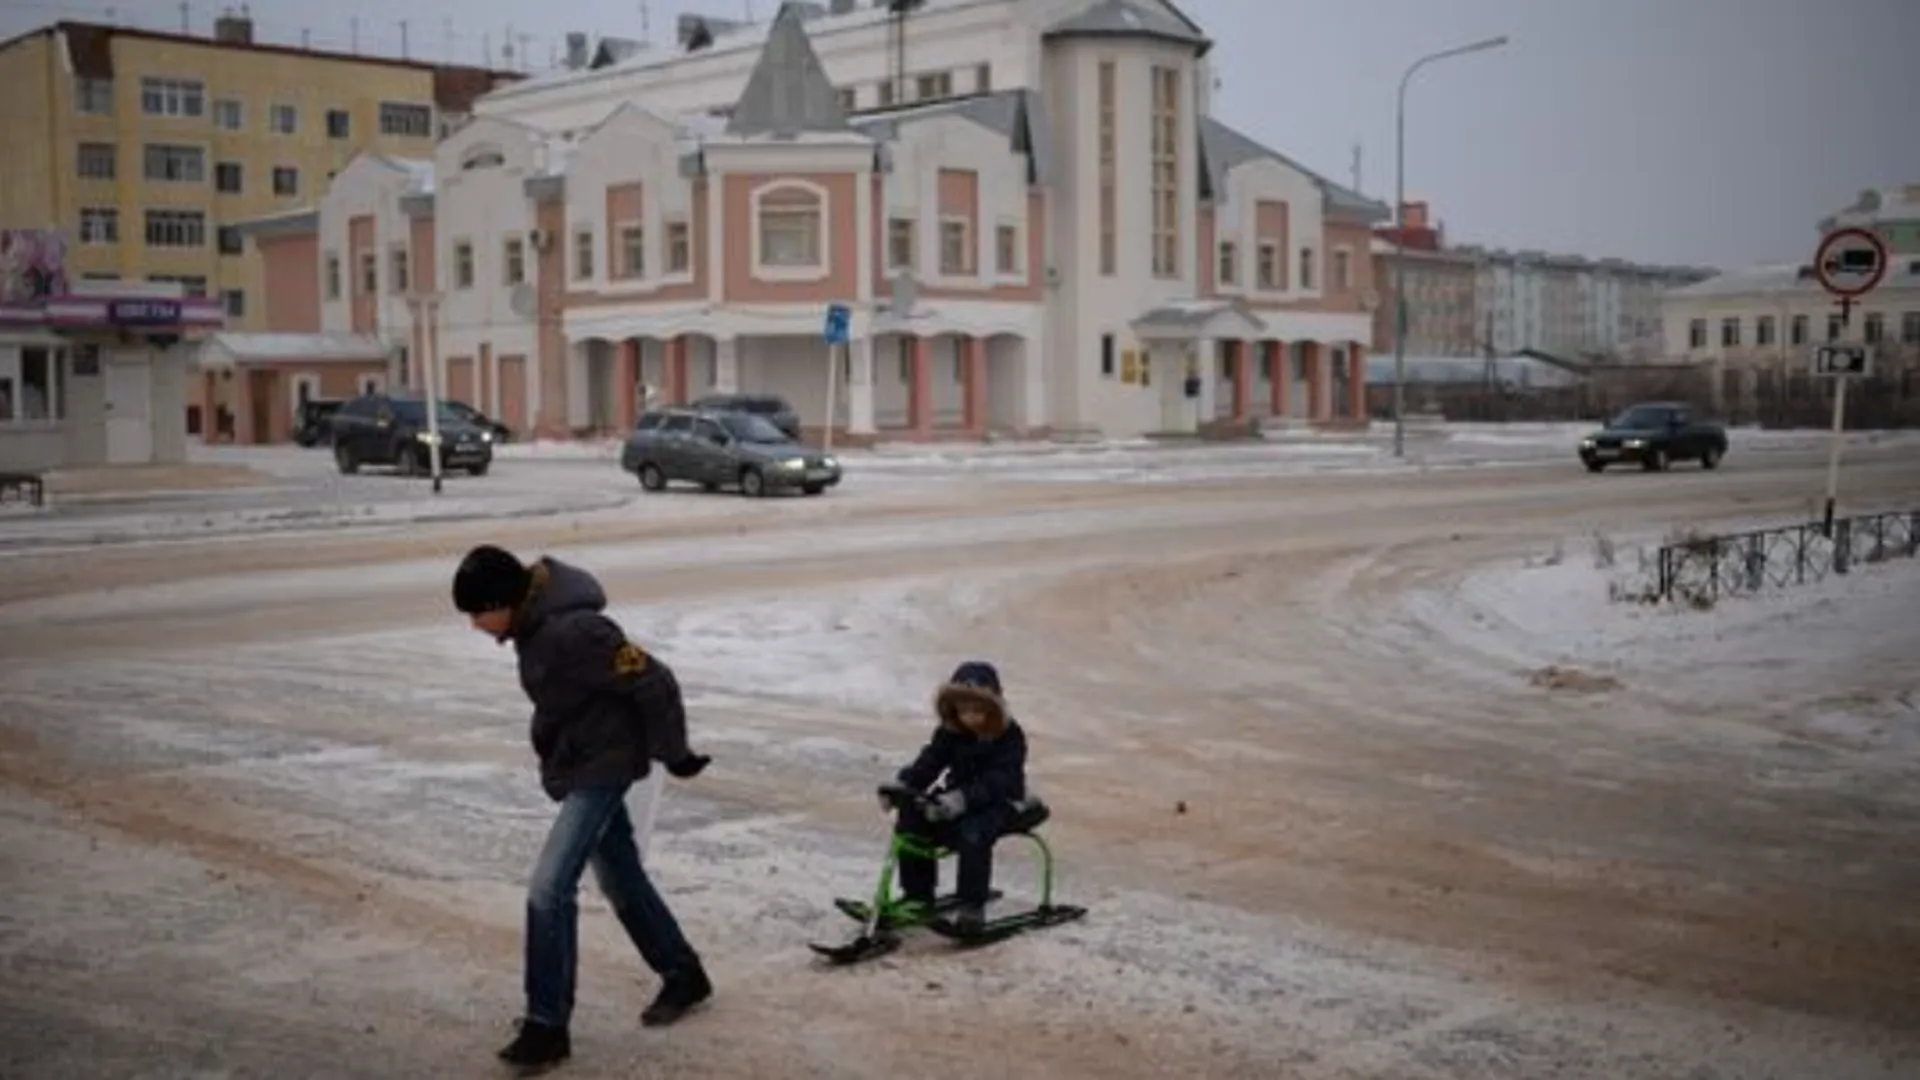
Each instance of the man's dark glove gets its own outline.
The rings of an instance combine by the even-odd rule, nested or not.
[[[691,754],[666,766],[669,773],[673,776],[680,779],[690,779],[700,774],[711,762],[711,757],[706,755]]]

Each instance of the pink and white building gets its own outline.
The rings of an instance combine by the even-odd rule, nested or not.
[[[831,10],[789,3],[770,25],[717,28],[711,40],[558,71],[492,92],[426,162],[363,156],[335,177],[319,206],[250,227],[269,264],[269,330],[367,334],[390,343],[400,378],[419,386],[430,351],[441,358],[444,391],[525,430],[554,435],[630,427],[641,387],[678,402],[715,389],[780,393],[817,429],[832,411],[838,441],[1192,430],[1213,418],[1364,421],[1362,344],[1371,338],[1371,229],[1389,209],[1325,179],[1211,117],[1207,35],[1167,0],[927,0],[901,20],[883,2],[838,0]],[[835,302],[852,310],[852,340],[831,380],[822,320]]]

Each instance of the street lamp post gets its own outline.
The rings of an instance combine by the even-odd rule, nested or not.
[[[1396,114],[1396,177],[1394,283],[1394,329],[1395,351],[1393,404],[1394,426],[1394,454],[1396,458],[1404,457],[1405,339],[1407,313],[1404,292],[1405,214],[1405,180],[1404,157],[1406,92],[1412,76],[1424,66],[1441,60],[1501,47],[1508,43],[1508,37],[1503,35],[1421,57],[1409,66],[1399,84]]]

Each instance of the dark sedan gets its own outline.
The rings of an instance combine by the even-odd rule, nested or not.
[[[1636,464],[1647,471],[1664,471],[1675,461],[1698,461],[1704,469],[1715,469],[1728,450],[1727,432],[1722,425],[1697,419],[1688,405],[1671,403],[1636,404],[1617,415],[1600,430],[1582,440],[1577,453],[1589,472],[1599,473],[1612,464]]]

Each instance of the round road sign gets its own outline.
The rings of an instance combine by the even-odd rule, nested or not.
[[[1835,230],[1824,237],[1816,253],[1813,268],[1816,278],[1828,293],[1841,297],[1859,297],[1871,291],[1880,284],[1887,271],[1888,254],[1884,245],[1877,235],[1865,229],[1849,227]]]

